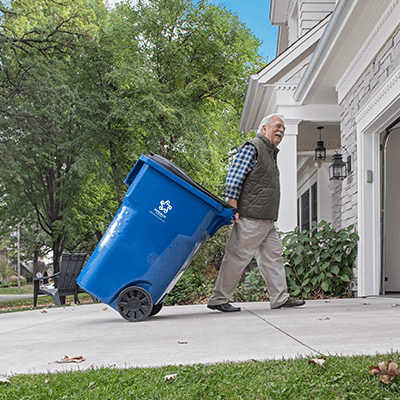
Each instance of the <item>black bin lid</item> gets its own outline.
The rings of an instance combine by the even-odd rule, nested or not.
[[[195,181],[191,177],[175,164],[169,160],[168,160],[161,156],[151,152],[145,156],[147,157],[183,180],[202,192],[217,202],[225,208],[229,209],[233,208],[231,205],[217,197]]]

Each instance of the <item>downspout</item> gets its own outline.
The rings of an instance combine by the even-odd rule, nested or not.
[[[385,294],[385,289],[386,251],[385,247],[386,243],[386,235],[385,231],[386,227],[386,175],[386,151],[388,139],[394,128],[400,121],[400,116],[392,124],[386,128],[386,133],[383,139],[381,147],[382,151],[382,229],[381,234],[382,236],[381,241],[382,245],[381,252],[381,287],[380,294],[383,295]]]

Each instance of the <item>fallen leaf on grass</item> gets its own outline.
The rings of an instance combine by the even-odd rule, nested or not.
[[[324,356],[320,356],[320,357],[313,359],[309,360],[308,363],[309,365],[312,364],[318,365],[325,369],[324,365],[323,364],[325,363],[326,359]]]
[[[383,383],[388,384],[397,376],[400,375],[400,370],[398,369],[398,365],[394,362],[390,360],[389,360],[387,365],[383,362],[379,363],[378,366],[370,366],[370,373],[374,375],[381,375],[381,379],[380,379]]]
[[[210,375],[214,373],[214,371],[212,370],[208,370],[207,373],[207,375]],[[202,377],[203,381],[206,377],[206,375],[203,374]]]
[[[3,376],[0,376],[0,383],[10,383],[10,382],[7,377]]]
[[[164,380],[172,380],[176,378],[177,376],[177,374],[170,374],[172,375],[168,375],[164,377]]]
[[[86,360],[85,359],[83,356],[81,356],[71,358],[67,356],[66,356],[62,359],[54,362],[57,363],[80,363]]]

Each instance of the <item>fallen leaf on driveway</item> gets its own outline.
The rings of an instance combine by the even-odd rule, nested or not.
[[[185,341],[178,341],[178,344],[187,344],[187,342]]]
[[[328,317],[324,317],[322,318],[317,319],[319,320],[330,320],[330,318]]]
[[[41,313],[48,313],[48,311],[44,310],[42,310]]]
[[[177,376],[177,374],[170,374],[172,375],[168,375],[163,378],[166,380],[172,380],[176,378]]]
[[[309,360],[308,363],[309,365],[312,364],[318,365],[325,369],[324,365],[323,364],[325,363],[326,359],[324,356],[320,356],[320,357],[313,359]]]
[[[55,363],[80,363],[86,360],[85,359],[83,356],[81,356],[71,358],[67,356],[64,356],[64,358],[58,361],[55,361]]]
[[[108,310],[108,307],[106,307],[102,309],[105,311]]]
[[[400,375],[400,370],[398,369],[398,365],[394,362],[390,360],[389,360],[387,365],[383,362],[379,363],[378,366],[370,366],[370,373],[374,375],[381,375],[381,379],[380,379],[383,383],[388,384],[397,376]]]
[[[7,377],[3,376],[0,376],[0,383],[10,383],[10,382]]]

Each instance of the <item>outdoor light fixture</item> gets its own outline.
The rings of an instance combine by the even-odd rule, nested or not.
[[[319,141],[317,141],[317,146],[315,149],[315,161],[324,161],[326,158],[326,148],[324,147],[324,143],[321,139],[321,131],[324,127],[322,126],[317,127],[317,128],[319,131]]]
[[[333,162],[330,166],[329,168],[329,172],[330,180],[344,180],[351,171],[351,155],[348,155],[347,160],[347,162],[344,162],[342,158],[342,154],[337,153],[333,155]]]

